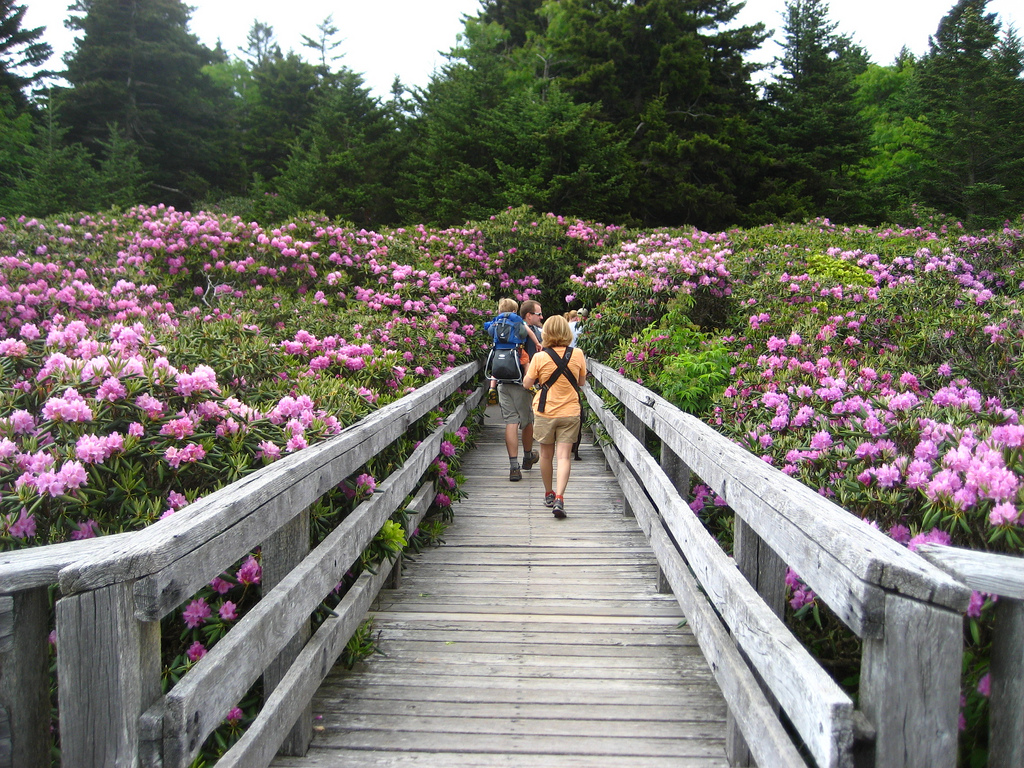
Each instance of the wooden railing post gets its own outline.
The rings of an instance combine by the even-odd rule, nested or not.
[[[262,544],[263,590],[268,591],[285,578],[292,569],[301,563],[310,550],[310,516],[308,508],[283,526]],[[285,675],[311,636],[311,625],[308,618],[274,661],[269,664],[263,676],[265,702]],[[312,708],[309,702],[299,714],[291,731],[280,747],[279,754],[293,756],[304,756],[312,739]]]
[[[62,764],[68,766],[134,766],[139,764],[139,721],[141,714],[160,696],[160,621],[142,622],[135,618],[134,582],[122,582],[105,587],[64,597],[57,602],[57,656]]]
[[[875,729],[875,765],[879,768],[953,768],[957,762],[958,721],[963,644],[962,615],[950,610],[890,593],[886,596],[883,635],[879,638],[864,638],[860,685],[860,707]]]
[[[770,548],[740,516],[736,515],[734,521],[733,556],[739,571],[754,588],[773,613],[783,619],[785,612],[785,583],[786,565],[774,550]],[[748,766],[753,764],[752,757],[739,729],[733,712],[727,712],[726,754],[731,766]],[[778,706],[768,690],[762,685],[769,699],[778,712]]]
[[[691,478],[691,470],[683,461],[666,443],[662,440],[660,459],[660,466],[682,498],[687,499],[689,495]],[[664,572],[659,566],[658,575],[658,589],[661,594],[672,594],[672,588],[665,576]]]
[[[50,718],[48,644],[48,590],[42,587],[0,596],[0,768],[23,767],[42,768],[50,766]]]
[[[627,409],[625,415],[625,419],[624,423],[627,430],[643,444],[646,444],[646,427],[643,421],[634,413]],[[623,515],[629,517],[633,517],[635,515],[627,500],[624,500]]]
[[[989,765],[993,768],[1007,768],[1024,765],[1024,666],[1024,604],[1020,600],[1002,597],[998,601],[995,608],[994,640],[990,665],[991,685],[989,710],[990,714]]]

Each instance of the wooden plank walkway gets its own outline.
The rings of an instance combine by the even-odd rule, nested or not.
[[[598,448],[584,443],[566,493],[567,520],[556,520],[544,505],[539,466],[524,472],[524,481],[510,484],[500,416],[495,406],[488,407],[483,436],[463,460],[467,498],[458,504],[444,546],[421,553],[405,569],[400,589],[384,591],[373,614],[378,647],[382,652],[348,672],[339,667],[328,676],[313,703],[316,733],[306,758],[276,758],[278,767],[423,766],[450,768],[526,766],[530,768],[724,766],[725,708],[722,696],[672,596],[657,594],[657,565],[635,520],[622,516],[622,495]]]

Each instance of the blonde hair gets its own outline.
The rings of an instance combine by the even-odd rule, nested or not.
[[[544,322],[542,330],[542,336],[545,347],[569,347],[572,343],[572,333],[567,320],[561,315],[554,315],[547,318]]]
[[[564,315],[567,321],[571,322],[577,319],[577,314],[576,310],[570,310]]]
[[[517,313],[519,306],[515,299],[511,298],[503,298],[499,300],[498,307],[498,313]]]

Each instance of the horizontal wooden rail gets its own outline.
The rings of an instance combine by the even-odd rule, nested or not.
[[[464,403],[452,420],[423,440],[403,466],[382,482],[371,499],[361,504],[219,641],[146,716],[152,718],[162,712],[162,767],[188,766],[196,756],[204,740],[223,720],[227,712],[248,690],[313,612],[336,586],[391,515],[414,490],[434,459],[438,456],[445,431],[456,429],[469,414],[469,404]],[[352,632],[359,625],[350,621]]]
[[[288,455],[261,470],[192,503],[171,517],[156,523],[89,558],[63,568],[58,577],[64,595],[151,576],[187,557],[190,566],[180,568],[159,590],[167,596],[147,598],[162,603],[164,612],[221,573],[224,567],[245,555],[256,544],[408,431],[413,424],[468,381],[479,368],[479,363],[468,363],[375,412],[333,438]]]
[[[200,500],[142,531],[0,554],[0,756],[8,752],[14,765],[49,765],[48,590],[58,583],[62,594],[56,605],[62,760],[65,765],[188,765],[206,738],[261,674],[265,675],[266,708],[225,765],[266,765],[283,742],[317,686],[295,658],[319,660],[314,675],[327,671],[359,623],[391,567],[360,577],[327,622],[307,644],[309,617],[360,556],[378,530],[396,509],[406,508],[416,526],[434,499],[433,485],[421,481],[440,448],[445,432],[459,427],[487,394],[479,388],[415,449],[404,465],[379,484],[378,493],[351,513],[315,550],[284,565],[304,537],[308,552],[308,507],[409,430],[411,426],[473,380],[481,366],[473,362],[450,372],[349,427],[338,436],[288,456]],[[256,547],[263,546],[264,592],[262,599],[163,698],[160,694],[160,619]]]
[[[618,452],[656,507],[660,519],[746,659],[791,722],[818,766],[852,766],[854,738],[874,738],[873,763],[879,766],[950,766],[955,765],[960,658],[962,653],[961,616],[970,594],[959,582],[841,508],[746,451],[704,423],[600,363],[587,362],[592,375],[625,409],[625,426],[615,419],[590,389],[587,394]],[[789,564],[849,627],[864,640],[860,694],[861,712],[854,711],[848,697],[809,659],[780,621],[783,570],[771,561]],[[736,516],[736,547],[753,553],[754,561],[733,563],[712,540],[677,491],[675,482],[646,454],[643,437],[648,428],[662,441],[663,465],[678,461],[681,475],[696,474],[728,503]],[[769,727],[751,722],[739,702],[730,702],[730,711],[758,764],[775,764],[779,758],[762,743],[750,743],[752,733],[760,740]],[[642,498],[635,493],[629,505],[643,508]],[[664,563],[666,578],[678,566]]]
[[[678,493],[646,448],[617,421],[592,389],[586,389],[588,401],[633,474],[619,469],[616,473],[632,509],[651,538],[657,557],[706,657],[720,661],[711,665],[731,709],[744,711],[744,734],[760,766],[800,766],[804,763],[760,689],[754,676],[733,645],[731,654],[725,650],[734,643],[744,652],[787,712],[819,766],[839,766],[841,754],[849,752],[853,737],[853,704],[796,639],[779,618],[771,612]],[[667,546],[662,521],[679,547]]]

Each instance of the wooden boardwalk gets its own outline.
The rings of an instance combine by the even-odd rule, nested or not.
[[[313,703],[315,735],[305,758],[278,757],[272,765],[286,767],[442,766],[448,768],[507,766],[546,768],[599,767],[724,766],[725,708],[722,697],[673,596],[657,593],[657,565],[635,520],[622,516],[622,495],[599,450],[585,443],[566,492],[567,520],[556,520],[544,506],[539,466],[524,472],[523,482],[510,483],[498,408],[488,407],[483,436],[462,462],[467,497],[457,506],[444,546],[421,553],[405,568],[400,589],[384,591],[372,614],[379,653],[349,672],[339,667],[326,679]]]

